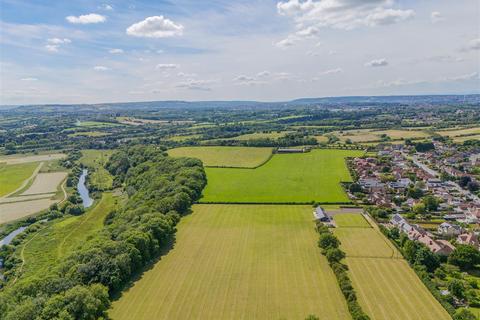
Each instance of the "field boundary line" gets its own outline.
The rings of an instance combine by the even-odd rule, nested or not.
[[[0,199],[6,198],[20,191],[26,187],[30,181],[34,179],[37,175],[42,167],[44,163],[43,160],[36,168],[30,177],[29,177],[25,180],[24,181],[20,187],[13,191],[8,194],[4,195],[5,196],[0,197]]]

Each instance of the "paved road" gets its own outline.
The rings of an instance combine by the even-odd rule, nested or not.
[[[459,184],[453,181],[449,181],[448,184],[449,185],[453,188],[460,192],[460,193],[473,199],[477,202],[480,202],[480,198],[471,192],[462,188],[461,188]],[[436,177],[440,177],[440,173],[430,168],[426,165],[420,162],[416,156],[413,156],[412,159],[415,165],[416,165],[428,173]]]

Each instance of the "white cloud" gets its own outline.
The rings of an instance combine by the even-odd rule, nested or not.
[[[275,47],[276,46],[282,49],[285,49],[294,45],[295,42],[299,40],[296,37],[290,36],[282,40],[275,43]]]
[[[432,24],[433,23],[437,23],[445,20],[441,13],[437,11],[433,11],[430,16]]]
[[[197,74],[193,73],[189,73],[179,72],[177,74],[178,77],[189,78],[197,77]]]
[[[184,27],[180,24],[175,23],[172,21],[162,16],[152,16],[134,24],[127,28],[126,33],[131,36],[153,38],[163,38],[168,37],[179,36],[183,34]]]
[[[94,13],[89,14],[77,16],[67,16],[66,19],[69,22],[75,24],[89,24],[102,23],[106,21],[106,17],[102,15]]]
[[[177,64],[157,64],[156,67],[156,69],[161,70],[168,70],[175,69],[179,68],[179,65]]]
[[[178,82],[175,86],[175,87],[180,88],[192,90],[205,91],[210,91],[212,90],[211,85],[212,84],[216,82],[215,80],[201,80],[189,79],[187,80],[182,82]]]
[[[52,52],[58,52],[62,45],[71,43],[71,40],[67,38],[50,38],[48,39],[47,40],[47,44],[44,46],[47,51]]]
[[[329,27],[348,30],[362,26],[375,26],[395,23],[412,18],[414,15],[414,10],[404,10],[391,8],[394,3],[394,0],[370,0],[366,1],[356,0],[325,0],[319,1],[309,0],[300,2],[299,0],[288,0],[290,1],[277,3],[278,14],[286,16],[293,17],[299,26],[305,28],[309,26],[322,27]]]
[[[95,66],[92,68],[96,71],[106,71],[110,69],[104,66],[102,66],[98,65],[100,66]]]
[[[120,54],[124,53],[124,50],[122,49],[116,48],[112,48],[114,49],[110,49],[109,52],[109,53],[114,54]]]
[[[265,70],[266,71],[262,71],[256,74],[258,75],[255,75],[259,78],[262,78],[270,76],[271,73],[270,72]]]
[[[473,50],[480,50],[480,38],[475,38],[477,39],[473,39],[469,42],[468,46],[468,49]]]
[[[27,78],[22,78],[19,80],[24,81],[38,81],[38,78],[32,77],[25,77]]]
[[[296,32],[296,35],[300,37],[303,37],[308,38],[316,36],[319,32],[318,28],[310,26],[304,29],[302,29]]]
[[[98,8],[102,10],[111,11],[114,9],[112,5],[108,4],[103,4],[98,7]]]
[[[388,65],[388,61],[384,58],[380,58],[382,59],[375,59],[370,61],[366,63],[365,62],[365,66],[370,67],[383,67]]]
[[[343,71],[343,69],[341,68],[334,68],[336,69],[332,69],[326,70],[320,73],[322,75],[326,75],[342,73]]]
[[[441,78],[439,81],[442,82],[462,81],[472,80],[477,79],[477,80],[480,79],[479,76],[478,72],[471,72],[473,73],[464,74],[456,76],[446,77]]]

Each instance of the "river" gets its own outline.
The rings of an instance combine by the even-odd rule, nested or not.
[[[88,170],[84,168],[80,177],[77,185],[77,189],[81,197],[83,206],[86,208],[90,207],[93,203],[94,200],[89,196],[89,191],[85,184],[86,177],[88,174]]]

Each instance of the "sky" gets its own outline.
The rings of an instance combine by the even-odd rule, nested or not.
[[[239,100],[282,101],[305,97],[423,94],[457,94],[480,93],[480,0],[285,0],[279,1],[261,0],[171,0],[68,1],[62,0],[0,0],[0,104],[89,103],[166,100]]]

